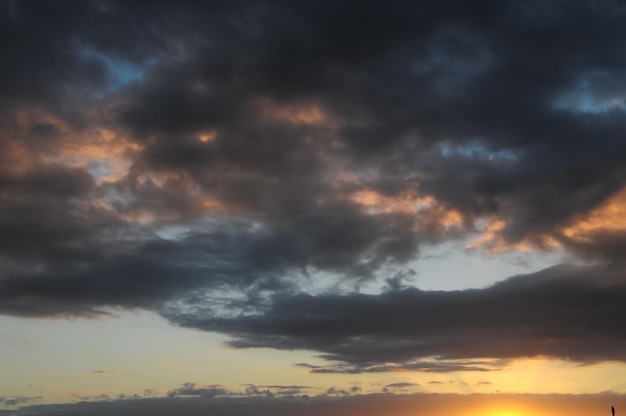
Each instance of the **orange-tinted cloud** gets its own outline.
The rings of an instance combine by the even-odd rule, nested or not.
[[[320,105],[312,103],[284,104],[280,104],[270,99],[261,99],[258,103],[264,118],[297,124],[310,125],[329,125],[334,123],[333,119]]]
[[[580,218],[571,225],[562,229],[562,234],[567,238],[575,242],[587,243],[593,241],[595,237],[599,234],[616,232],[621,233],[626,232],[626,222],[624,219],[626,216],[626,188],[624,188],[606,201],[597,208],[586,214],[580,216]]]

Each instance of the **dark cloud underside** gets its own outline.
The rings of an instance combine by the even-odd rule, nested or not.
[[[489,288],[448,292],[425,292],[413,288],[376,295],[357,294],[312,296],[303,294],[276,302],[265,314],[227,319],[207,317],[170,310],[165,315],[180,325],[228,333],[234,337],[231,345],[237,347],[267,347],[283,349],[304,349],[322,352],[322,358],[341,363],[335,366],[322,367],[310,366],[312,372],[369,372],[407,370],[439,372],[456,371],[489,371],[489,363],[467,361],[443,363],[424,361],[434,357],[440,360],[462,360],[490,357],[503,359],[542,356],[586,362],[609,360],[623,361],[625,326],[623,322],[625,289],[623,272],[596,268],[573,268],[560,266],[531,275],[513,277]]]

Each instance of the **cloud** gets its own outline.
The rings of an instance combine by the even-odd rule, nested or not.
[[[289,385],[264,385],[258,386],[251,384],[246,385],[244,395],[247,396],[282,397],[295,397],[303,395],[310,388],[309,386]]]
[[[402,382],[404,383],[394,383],[386,385],[385,387],[400,388],[408,387],[417,385],[418,384]]]
[[[34,402],[40,401],[43,398],[40,396],[14,396],[12,397],[0,396],[0,405],[10,406],[11,407],[21,405],[26,405],[31,404]]]
[[[108,394],[104,393],[103,393],[96,395],[79,392],[70,392],[70,397],[81,400],[81,401],[85,401],[94,400],[92,401],[109,400],[113,398]]]
[[[95,3],[73,1],[62,6],[48,5],[42,7],[34,2],[7,2],[1,10],[3,22],[2,35],[10,37],[14,42],[3,46],[3,54],[15,64],[8,68],[4,68],[2,74],[2,88],[8,99],[4,104],[28,105],[36,102],[46,108],[53,109],[57,103],[55,111],[78,121],[76,107],[71,102],[82,94],[102,90],[111,79],[106,63],[98,56],[81,53],[88,45],[122,61],[140,63],[148,57],[149,51],[158,46],[159,41],[146,30],[120,18],[118,6],[110,2],[109,7],[99,7]],[[30,50],[33,54],[23,55],[23,50]],[[62,95],[63,90],[72,91],[70,95]]]
[[[398,382],[400,383],[395,383],[389,384],[384,386],[382,390],[383,393],[388,393],[392,392],[396,393],[405,392],[411,388],[417,386],[418,386],[418,384],[406,382]]]
[[[425,359],[427,360],[408,360],[395,363],[369,363],[362,365],[358,365],[334,364],[321,366],[304,363],[298,363],[297,366],[311,369],[309,373],[318,374],[350,374],[392,372],[417,371],[425,372],[442,373],[461,371],[483,372],[490,371],[496,371],[507,362],[501,360],[489,361],[474,361],[452,360],[446,362],[442,362],[437,360]],[[324,358],[332,359],[332,357],[322,356]]]
[[[1,34],[12,41],[1,48],[4,59],[13,64],[0,70],[2,144],[0,155],[0,314],[28,317],[98,316],[120,307],[156,310],[176,324],[231,335],[233,346],[313,350],[338,363],[311,368],[311,372],[424,371],[489,371],[494,367],[482,358],[506,359],[540,354],[583,361],[625,359],[616,346],[624,342],[617,318],[623,298],[624,191],[626,187],[624,36],[620,5],[579,0],[563,3],[500,1],[477,6],[452,0],[420,4],[317,2],[154,3],[98,2],[7,2],[0,7]],[[504,281],[487,289],[457,292],[423,292],[412,287],[410,263],[418,261],[423,247],[447,242],[494,254],[508,250],[561,250],[596,266],[578,269],[562,267]],[[372,295],[356,293],[370,283]]]
[[[216,397],[227,396],[231,394],[229,391],[221,386],[217,385],[199,386],[197,388],[195,383],[185,383],[182,387],[171,390],[167,393],[167,397],[171,398],[180,397],[196,397],[211,398]]]
[[[179,325],[229,334],[234,338],[229,344],[235,348],[266,347],[281,349],[302,349],[318,351],[322,358],[340,363],[327,367],[302,364],[313,372],[338,372],[355,373],[373,371],[485,371],[501,367],[505,362],[474,361],[484,357],[503,359],[544,356],[589,363],[604,360],[626,360],[620,347],[625,341],[622,332],[621,309],[626,295],[623,270],[600,266],[590,267],[557,266],[533,274],[516,276],[487,288],[447,292],[423,291],[413,288],[373,295],[357,294],[316,296],[301,294],[275,302],[265,313],[229,318],[195,315],[183,311],[166,317]]]

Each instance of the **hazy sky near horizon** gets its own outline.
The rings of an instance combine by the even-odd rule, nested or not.
[[[496,398],[568,400],[579,394],[588,406],[608,398],[621,403],[626,392],[626,220],[626,7],[618,1],[248,1],[0,1],[3,63],[0,77],[0,414],[47,414],[59,411],[93,415],[115,412],[155,412],[185,403],[191,414],[208,410],[236,415],[258,406],[278,414],[322,411],[367,414],[388,405],[404,415],[406,403],[430,403],[422,411],[437,414],[438,396],[457,403]],[[524,416],[509,409],[493,416]]]

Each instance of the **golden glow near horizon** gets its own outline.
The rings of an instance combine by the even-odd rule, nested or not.
[[[503,405],[492,406],[471,411],[470,411],[463,416],[540,416],[538,415],[529,413],[525,410],[520,409],[514,407],[517,405],[511,405],[501,404]]]
[[[622,363],[606,363],[584,366],[573,363],[545,358],[514,360],[493,371],[437,373],[415,372],[345,374],[311,374],[309,369],[295,366],[298,362],[325,364],[307,351],[282,351],[267,349],[250,349],[236,350],[224,348],[225,337],[172,326],[155,314],[123,314],[118,318],[104,318],[94,321],[79,319],[74,321],[56,320],[23,320],[3,317],[0,366],[13,377],[0,379],[0,391],[7,396],[24,395],[24,389],[43,398],[44,402],[56,403],[108,396],[112,398],[120,394],[159,397],[189,381],[203,386],[217,384],[233,391],[243,391],[248,383],[256,385],[293,385],[308,386],[305,393],[312,395],[323,394],[330,385],[346,391],[357,385],[359,394],[382,393],[386,386],[402,386],[396,389],[387,387],[388,392],[403,394],[419,393],[460,395],[517,393],[540,394],[578,394],[608,391],[626,394],[626,366]],[[499,401],[495,407],[481,408],[466,416],[525,416],[522,407],[504,407]],[[60,332],[68,335],[62,339],[57,336]]]
[[[518,403],[513,403],[509,404],[504,403],[500,404],[491,404],[484,407],[479,407],[479,409],[469,411],[462,416],[548,416],[541,412],[536,409],[529,409],[525,406],[523,407]]]

